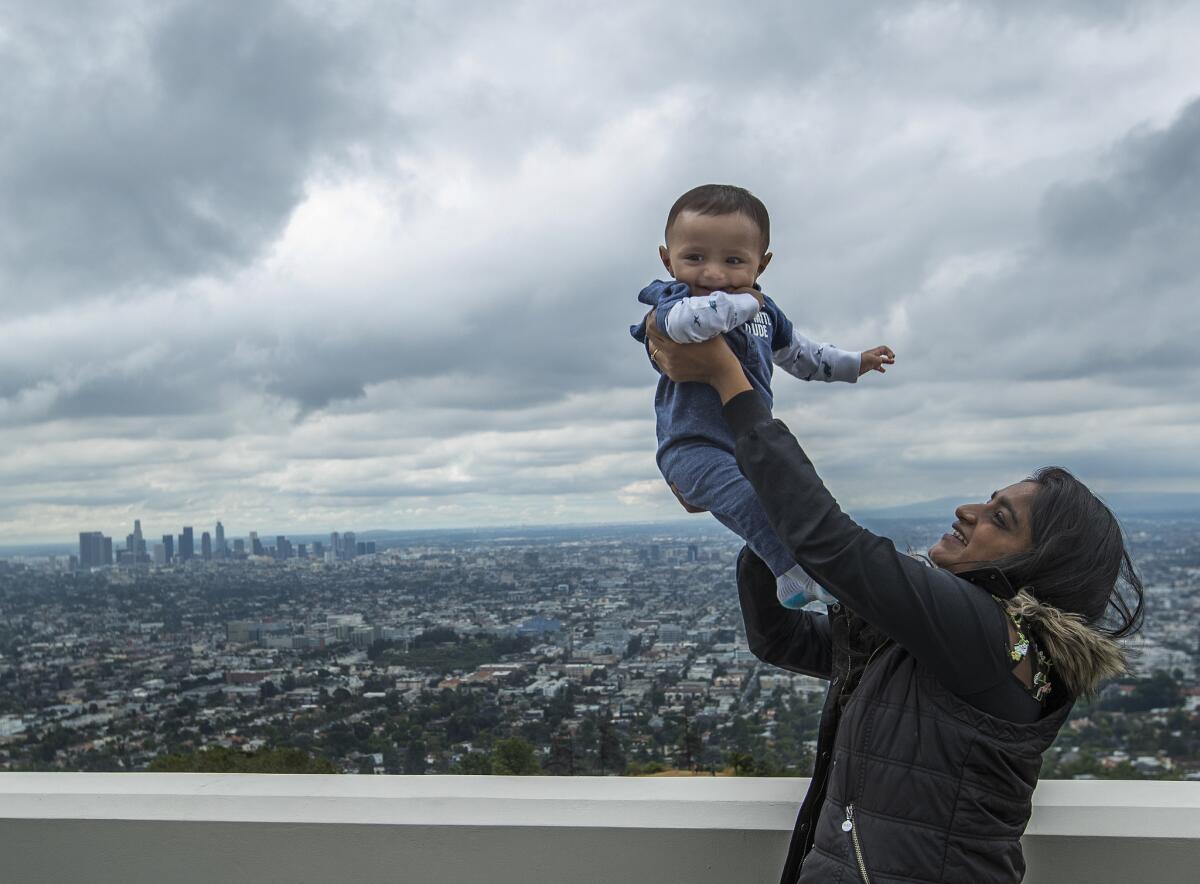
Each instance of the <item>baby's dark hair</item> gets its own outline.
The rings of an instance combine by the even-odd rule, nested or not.
[[[764,252],[770,244],[770,221],[768,211],[763,203],[746,189],[731,185],[707,184],[689,190],[677,199],[668,214],[664,235],[667,239],[672,225],[681,212],[689,211],[704,215],[720,215],[740,213],[751,219],[762,233]]]

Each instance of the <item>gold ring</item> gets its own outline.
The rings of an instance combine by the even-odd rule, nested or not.
[[[651,352],[650,357],[651,361],[655,361],[658,353],[659,353],[661,348],[657,348]]]

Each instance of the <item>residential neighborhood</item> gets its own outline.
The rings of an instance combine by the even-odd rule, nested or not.
[[[126,556],[122,565],[82,568],[65,557],[14,557],[0,562],[0,768],[18,770],[178,770],[203,749],[246,751],[296,750],[343,773],[461,773],[644,774],[667,772],[808,775],[826,682],[761,664],[746,647],[733,581],[737,540],[715,528],[613,527],[399,535],[350,557],[303,555],[304,543],[242,555],[157,564]],[[1046,760],[1043,776],[1200,778],[1200,687],[1196,668],[1200,638],[1200,522],[1174,518],[1128,522],[1134,553],[1149,591],[1146,630],[1129,644],[1134,672],[1080,703]],[[918,549],[934,526],[911,519],[883,525],[900,547]]]

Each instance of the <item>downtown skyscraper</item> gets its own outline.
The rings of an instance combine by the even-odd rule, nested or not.
[[[112,541],[110,537],[105,537],[102,532],[81,532],[79,536],[79,564],[81,568],[99,567],[112,564]]]

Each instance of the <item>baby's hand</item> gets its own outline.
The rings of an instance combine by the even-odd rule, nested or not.
[[[765,306],[764,296],[762,292],[752,287],[742,287],[729,290],[728,293],[733,294],[749,294],[755,297],[758,302],[760,310]]]
[[[871,349],[862,351],[860,357],[859,377],[873,370],[882,373],[886,372],[885,366],[895,364],[895,353],[885,344]]]

